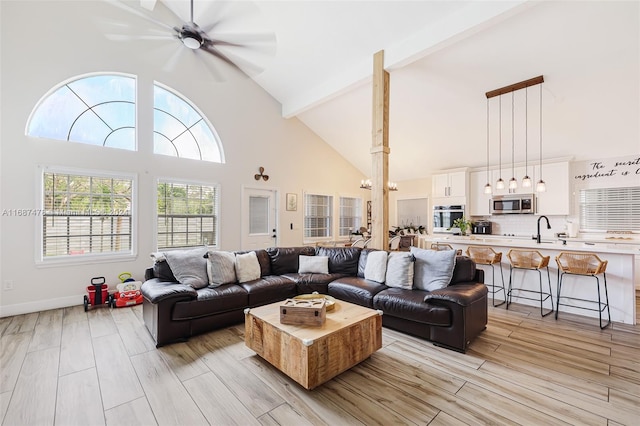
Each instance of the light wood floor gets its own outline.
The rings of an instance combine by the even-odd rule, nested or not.
[[[88,425],[219,424],[223,425],[394,424],[513,424],[640,425],[640,327],[614,323],[612,327],[601,332],[593,319],[562,314],[557,322],[551,316],[541,319],[537,309],[513,304],[507,312],[503,306],[491,309],[488,328],[465,355],[436,347],[426,341],[383,329],[383,348],[362,363],[313,391],[305,390],[270,366],[243,345],[243,327],[239,325],[193,338],[189,341],[156,350],[142,322],[140,306],[120,309],[96,308],[85,313],[81,306],[0,319],[1,348],[0,381],[0,416],[3,425]]]

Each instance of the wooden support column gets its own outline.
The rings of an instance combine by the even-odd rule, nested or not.
[[[387,250],[389,238],[388,231],[389,227],[388,160],[390,151],[389,146],[389,73],[384,70],[384,51],[380,51],[374,54],[373,67],[373,101],[372,124],[372,145],[371,149],[372,163],[372,186],[371,193],[372,209],[371,213],[372,223],[372,240],[368,247]]]

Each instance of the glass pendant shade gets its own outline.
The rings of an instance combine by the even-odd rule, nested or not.
[[[516,181],[515,177],[512,177],[509,182],[509,189],[516,189],[518,186],[517,179]]]
[[[492,188],[490,183],[487,183],[484,187],[484,194],[492,194]]]
[[[496,189],[503,189],[505,188],[505,184],[504,181],[500,178],[499,178],[496,183]]]
[[[525,175],[522,181],[522,187],[525,188],[529,188],[532,186],[532,182],[530,177],[527,175]]]
[[[536,188],[536,192],[545,192],[546,190],[546,185],[544,181],[542,180],[541,180],[537,182]]]

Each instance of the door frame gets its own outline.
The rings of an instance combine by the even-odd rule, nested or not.
[[[278,242],[280,239],[279,227],[280,211],[280,190],[275,187],[251,185],[241,185],[241,206],[240,243],[240,249],[245,251],[245,236],[249,233],[248,225],[244,220],[245,214],[248,214],[248,208],[249,210],[247,191],[252,190],[265,191],[269,191],[273,193],[275,204],[274,208],[275,212],[275,221],[276,237],[274,242],[274,246],[278,246]]]

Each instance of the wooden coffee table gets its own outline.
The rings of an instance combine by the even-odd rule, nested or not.
[[[382,312],[346,302],[337,301],[333,310],[326,312],[326,323],[322,326],[304,326],[280,324],[280,302],[245,310],[245,344],[260,356],[307,389],[312,389],[363,361],[382,346]]]

